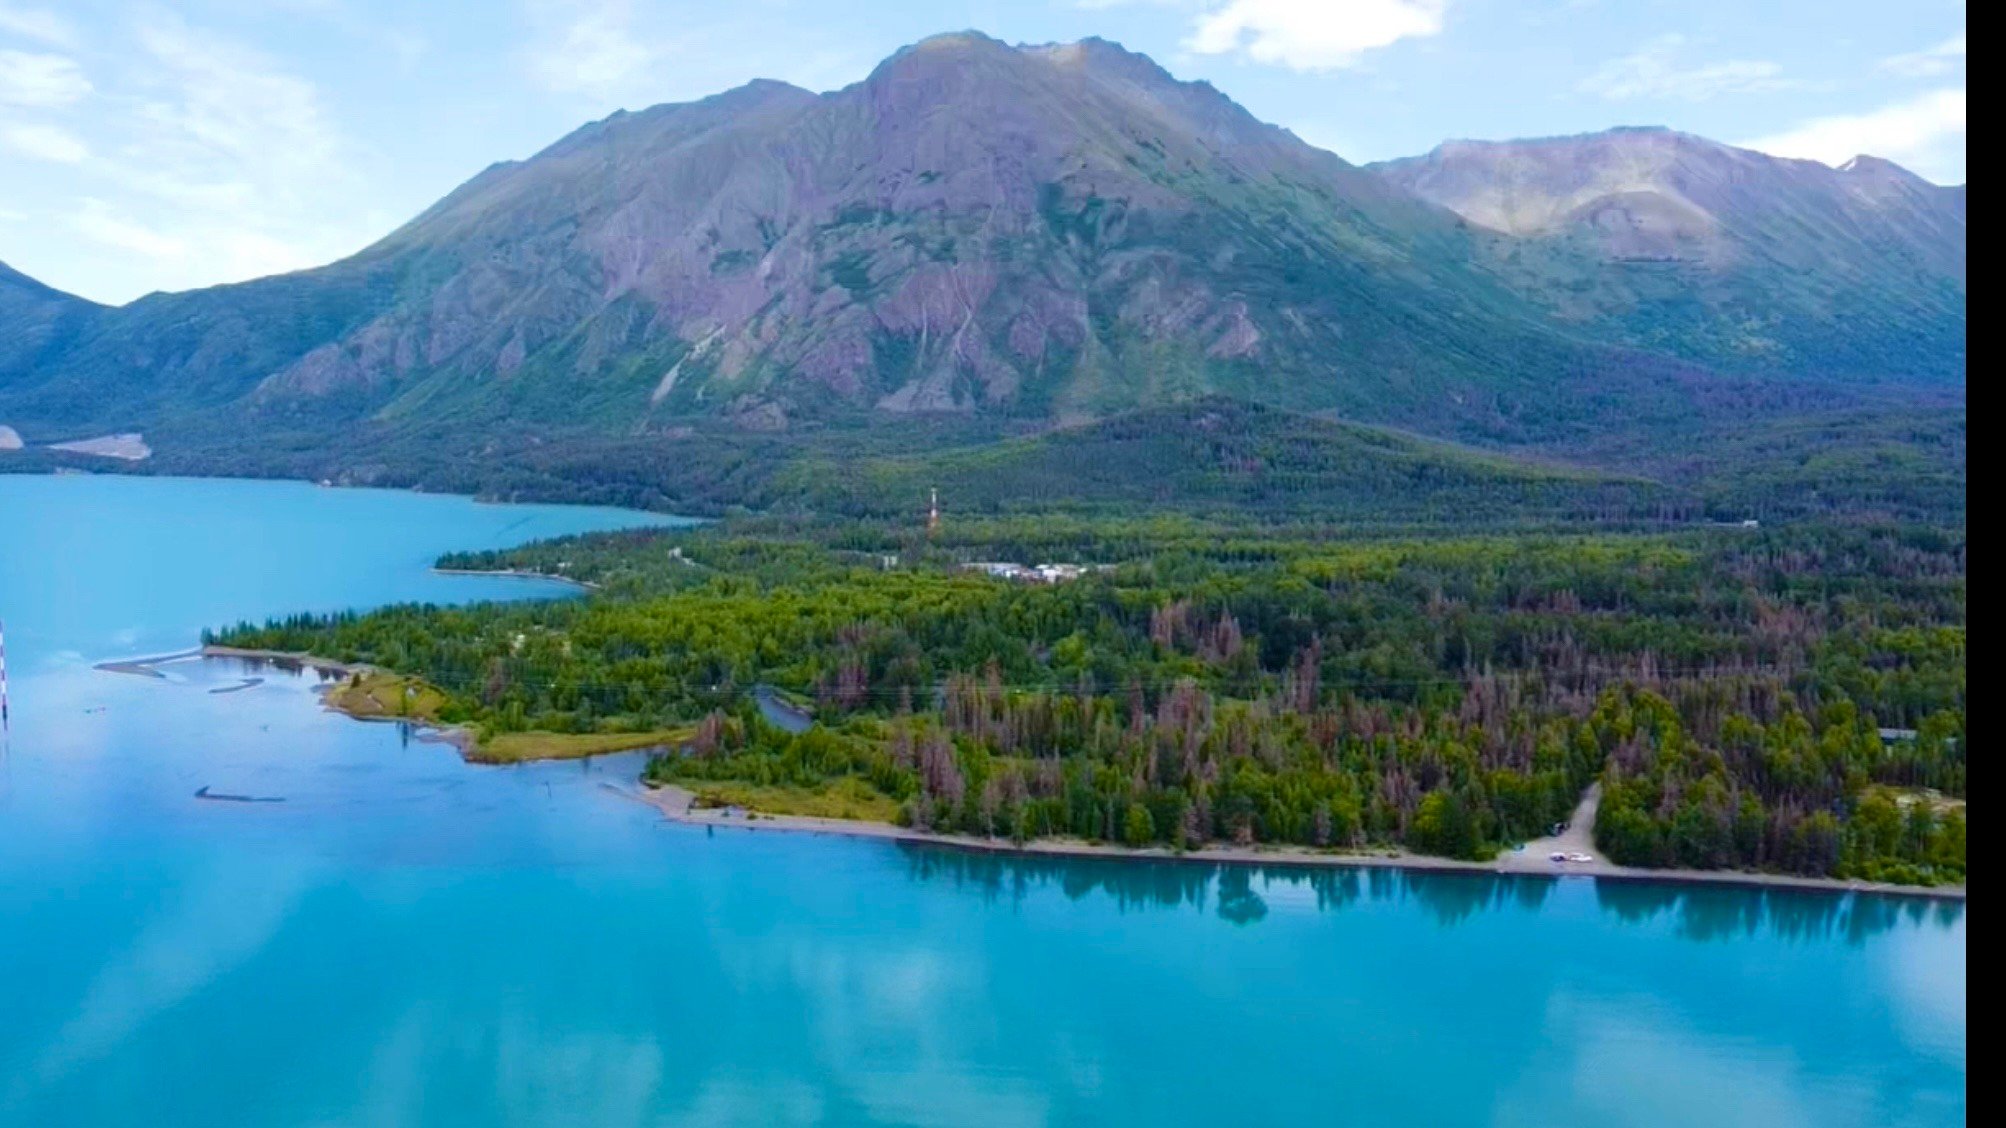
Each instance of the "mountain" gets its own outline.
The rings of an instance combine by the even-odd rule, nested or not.
[[[1434,420],[1459,402],[1481,430],[1494,386],[1543,393],[1534,366],[1564,367],[1580,350],[1541,323],[1539,311],[1473,264],[1477,238],[1451,215],[1253,118],[1208,85],[1179,83],[1146,59],[1101,42],[1019,49],[973,34],[932,38],[889,59],[861,84],[823,96],[764,81],[701,102],[618,115],[580,130],[528,161],[495,166],[374,247],[324,270],[134,303],[59,361],[13,379],[12,414],[66,417],[99,405],[90,427],[138,425],[146,413],[233,411],[288,419],[489,422],[528,418],[623,430],[678,416],[720,416],[757,428],[844,413],[987,412],[1064,420],[1218,389],[1301,406]]]
[[[1513,239],[1500,266],[1565,322],[1609,325],[1628,343],[1728,369],[1779,368],[1814,375],[1864,377],[1906,376],[1961,383],[1965,368],[1966,221],[1963,189],[1938,187],[1888,161],[1862,155],[1837,169],[1813,161],[1781,159],[1668,130],[1630,128],[1580,136],[1499,142],[1450,141],[1424,156],[1372,166],[1391,183]]]
[[[102,307],[54,289],[24,275],[0,261],[0,373],[31,369],[64,347]]]
[[[592,123],[527,160],[495,165],[357,256],[315,270],[100,309],[38,304],[36,343],[0,353],[0,420],[42,434],[145,430],[159,465],[390,482],[494,483],[633,474],[653,500],[691,484],[639,460],[701,476],[705,496],[781,449],[912,451],[998,440],[1215,395],[1506,448],[1690,447],[1728,423],[1859,406],[1870,395],[1962,397],[1962,193],[1949,214],[1893,165],[1820,172],[1672,134],[1610,134],[1603,143],[1524,143],[1535,156],[1453,145],[1417,162],[1362,169],[1257,120],[1208,84],[1179,82],[1148,59],[1102,41],[1017,48],[968,32],[905,48],[855,86],[820,95],[771,81]],[[1660,171],[1637,171],[1652,145],[1672,151]]]

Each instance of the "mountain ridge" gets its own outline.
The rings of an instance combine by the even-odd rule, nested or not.
[[[1490,335],[1458,329],[1455,320],[1517,301],[1463,267],[1465,235],[1436,210],[1250,116],[1211,87],[1177,82],[1148,60],[1103,43],[1023,50],[963,34],[925,41],[890,58],[861,83],[821,96],[773,83],[591,123],[524,162],[489,169],[387,238],[346,261],[235,292],[283,307],[334,340],[306,341],[285,325],[249,336],[227,323],[207,408],[237,399],[259,408],[318,409],[343,396],[389,416],[460,395],[483,374],[511,375],[523,364],[604,378],[566,408],[663,391],[685,397],[669,409],[756,418],[846,404],[891,412],[965,410],[1015,403],[1034,413],[1092,414],[1172,391],[1150,387],[1166,358],[1129,356],[1123,336],[1163,340],[1194,390],[1207,390],[1212,368],[1261,351],[1243,293],[1305,263],[1346,288],[1356,322],[1335,346],[1380,364],[1432,359],[1375,309],[1366,292],[1407,288],[1408,316],[1475,351],[1497,351],[1483,337],[1544,337],[1527,309],[1510,308]],[[233,323],[232,311],[191,309],[186,294],[137,302],[124,322],[169,309],[180,330],[205,317]],[[1207,262],[1215,247],[1175,246],[1192,216],[1236,226],[1221,262]],[[1410,242],[1433,254],[1396,275]],[[171,349],[214,359],[213,338]],[[1069,370],[1050,387],[1021,392],[1056,366]],[[1252,256],[1257,262],[1215,286],[1211,276]],[[85,354],[76,367],[103,371],[116,365]],[[310,280],[319,292],[274,297]]]
[[[1863,381],[1896,395],[1961,396],[1964,360],[1963,196],[1871,159],[1821,174],[1667,130],[1626,130],[1533,142],[1458,142],[1409,160],[1359,167],[1256,118],[1209,83],[1180,81],[1152,60],[1104,40],[1013,46],[967,31],[904,47],[855,84],[822,94],[762,79],[701,100],[619,112],[576,129],[527,159],[495,163],[356,256],[294,274],[97,308],[0,288],[46,328],[25,344],[0,334],[0,420],[44,434],[143,429],[194,450],[216,433],[380,449],[513,434],[515,443],[727,431],[810,435],[835,427],[895,432],[916,416],[957,416],[994,435],[1217,395],[1493,446],[1564,451],[1618,433],[1641,443],[1687,440],[1726,419],[1857,405]],[[1516,234],[1486,226],[1485,159],[1539,193],[1540,229]],[[1631,184],[1640,146],[1662,159]],[[1719,185],[1718,166],[1759,179]]]
[[[1591,134],[1501,142],[1451,141],[1422,156],[1374,165],[1374,170],[1404,188],[1516,240],[1502,269],[1516,271],[1527,288],[1552,295],[1548,308],[1560,319],[1604,322],[1640,348],[1673,341],[1673,350],[1734,372],[1780,363],[1808,373],[1860,377],[1882,368],[1938,382],[1962,382],[1965,363],[1966,226],[1962,190],[1936,186],[1884,159],[1858,158],[1837,169],[1816,162],[1779,158],[1671,130],[1626,128]]]

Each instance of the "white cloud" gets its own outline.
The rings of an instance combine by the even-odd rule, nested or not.
[[[283,228],[305,233],[319,227],[319,214],[353,185],[345,141],[324,109],[319,89],[254,50],[170,18],[147,21],[138,27],[138,40],[154,68],[137,107],[138,130],[119,175],[122,185],[196,220],[257,230]]]
[[[62,55],[24,52],[10,49],[0,49],[0,104],[45,108],[66,106],[81,100],[92,92],[92,86],[75,60]]]
[[[11,4],[0,3],[0,31],[20,37],[60,47],[74,47],[79,42],[74,27],[64,18],[48,10],[19,7]]]
[[[812,89],[829,89],[855,80],[877,61],[876,55],[805,21],[778,25],[762,16],[776,0],[756,0],[749,4],[717,6],[716,18],[696,23],[697,18],[662,5],[637,5],[628,0],[523,0],[522,6],[529,35],[520,57],[530,79],[542,89],[576,98],[585,112],[706,97],[756,78],[777,79]]]
[[[1655,39],[1635,53],[1608,62],[1578,84],[1577,90],[1611,100],[1650,98],[1702,101],[1724,94],[1756,93],[1797,88],[1803,84],[1784,77],[1779,63],[1763,60],[1733,60],[1682,66],[1678,57],[1689,43],[1683,35],[1671,34]]]
[[[353,251],[382,228],[357,214],[364,157],[345,139],[316,86],[252,47],[155,9],[139,16],[130,32],[136,50],[120,69],[118,87],[96,101],[105,114],[94,124],[89,174],[94,180],[68,218],[67,229],[86,242],[115,253],[117,289],[91,296],[118,302],[145,292],[235,281],[317,265]]]
[[[263,57],[228,40],[199,32],[172,18],[144,22],[139,29],[140,44],[165,73],[167,96],[148,100],[141,112],[162,130],[161,141],[183,158],[222,158],[236,165],[294,173],[331,164],[333,128],[324,118],[317,89],[310,83],[285,72]]]
[[[401,68],[407,72],[412,71],[430,50],[430,42],[419,32],[401,29],[387,29],[380,33],[380,40],[388,51],[398,59]]]
[[[253,227],[233,226],[208,217],[175,217],[169,224],[148,224],[98,198],[85,198],[68,222],[80,236],[102,246],[155,261],[151,268],[134,267],[133,275],[150,279],[157,288],[178,289],[210,284],[220,279],[246,279],[279,274],[319,264],[327,257],[316,249]]]
[[[58,163],[77,164],[89,158],[89,149],[82,141],[69,132],[58,127],[35,123],[0,123],[0,145],[26,157]]]
[[[1816,160],[1836,166],[1862,153],[1890,159],[1930,178],[1962,177],[1966,131],[1966,91],[1961,88],[1937,90],[1907,101],[1855,115],[1837,115],[1812,119],[1791,130],[1745,142],[1742,146],[1778,156]]]
[[[1433,37],[1443,30],[1447,0],[1229,0],[1198,15],[1184,46],[1188,51],[1210,55],[1238,54],[1260,63],[1281,65],[1300,72],[1350,67],[1366,52],[1407,39]]]
[[[154,258],[178,257],[187,254],[188,247],[183,240],[151,229],[127,218],[106,202],[95,198],[81,200],[79,208],[70,221],[76,231],[87,239],[105,246]]]
[[[265,951],[272,937],[290,920],[301,897],[318,882],[306,866],[290,866],[246,887],[219,873],[177,887],[173,896],[142,913],[130,942],[111,953],[72,1009],[62,1027],[44,1041],[39,1059],[27,1067],[27,1075],[46,1087],[115,1049],[165,1011],[197,995],[225,977],[229,971]]]
[[[1895,55],[1882,60],[1878,65],[1879,70],[1907,77],[1937,77],[1948,73],[1965,62],[1967,53],[1965,32],[1960,32],[1953,37],[1926,49]]]
[[[543,0],[530,6],[531,23],[537,28],[537,44],[527,59],[530,73],[539,84],[554,92],[609,99],[653,67],[661,57],[661,49],[635,33],[629,0],[604,0],[586,5],[553,4]]]
[[[254,7],[282,10],[290,14],[315,21],[320,25],[386,53],[395,59],[402,70],[409,72],[428,54],[430,44],[424,35],[407,24],[397,22],[398,17],[375,11],[358,11],[356,6],[341,0],[254,0]]]

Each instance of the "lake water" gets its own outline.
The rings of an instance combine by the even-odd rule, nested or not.
[[[15,716],[0,766],[0,1124],[27,1126],[871,1123],[1028,1124],[1938,1125],[1963,1123],[1966,1109],[1966,922],[1963,907],[1913,900],[1555,880],[1006,860],[862,841],[672,826],[608,786],[632,781],[635,759],[503,768],[465,766],[450,749],[318,710],[307,678],[277,677],[237,692],[247,673],[230,662],[181,662],[162,680],[93,670],[97,660],[191,647],[201,627],[304,609],[564,594],[540,581],[432,575],[437,553],[636,522],[638,515],[269,483],[0,476],[0,618],[6,625]],[[195,800],[202,787],[286,800],[243,805]]]

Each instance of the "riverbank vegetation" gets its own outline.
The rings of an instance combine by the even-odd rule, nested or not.
[[[930,535],[919,522],[737,519],[698,529],[617,533],[447,558],[448,567],[532,569],[601,585],[588,599],[300,617],[221,633],[229,645],[302,651],[406,672],[441,690],[440,722],[470,725],[487,743],[532,731],[587,736],[687,730],[677,749],[653,759],[647,774],[722,802],[805,814],[832,804],[934,830],[1025,839],[1056,835],[1135,845],[1286,844],[1337,849],[1392,847],[1476,859],[1547,832],[1597,779],[1605,787],[1597,841],[1613,860],[1634,865],[1748,869],[1922,883],[1963,881],[1965,865],[1965,543],[1961,532],[1888,525],[1817,525],[1654,534],[1341,535],[1330,526],[1183,515],[1072,515],[956,516]],[[1106,565],[1056,585],[994,579],[965,565],[985,561]],[[771,723],[749,691],[764,683],[813,701],[817,724],[798,734]]]

